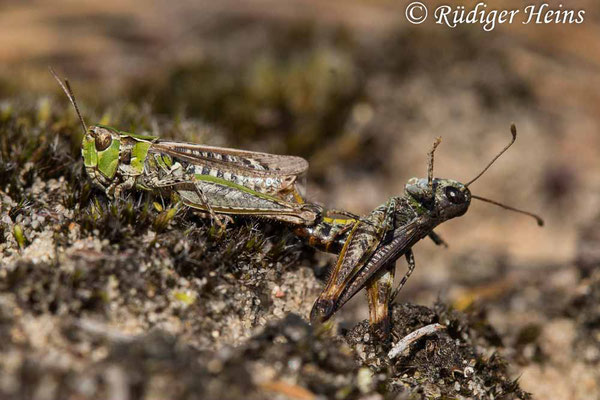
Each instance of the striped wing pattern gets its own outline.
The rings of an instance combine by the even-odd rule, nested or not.
[[[171,156],[183,159],[191,163],[201,164],[216,168],[224,168],[228,170],[259,177],[276,177],[296,176],[300,175],[308,169],[308,163],[305,159],[295,156],[287,156],[212,146],[166,141],[158,141],[153,143],[152,150],[163,152]]]

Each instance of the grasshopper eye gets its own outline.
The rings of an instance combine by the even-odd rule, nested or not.
[[[445,194],[449,201],[454,204],[461,204],[465,202],[465,197],[463,192],[451,186],[449,186],[445,188]]]
[[[103,151],[105,150],[111,145],[112,141],[112,137],[109,133],[105,132],[101,132],[96,135],[95,140],[95,146],[97,151]]]

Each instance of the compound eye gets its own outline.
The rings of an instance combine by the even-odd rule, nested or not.
[[[445,194],[449,201],[454,204],[461,204],[465,202],[465,197],[464,193],[454,187],[450,186],[449,186],[445,188]]]
[[[112,142],[112,137],[109,132],[104,131],[97,133],[97,134],[95,138],[95,146],[97,151],[104,151],[110,146]]]

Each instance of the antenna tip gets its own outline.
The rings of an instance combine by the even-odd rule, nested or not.
[[[60,79],[55,71],[52,67],[53,66],[48,66],[48,69],[51,74],[54,78],[60,82]]]
[[[543,219],[539,217],[536,217],[537,223],[539,227],[543,227],[545,223]]]
[[[512,122],[510,129],[511,133],[513,137],[513,139],[516,139],[517,134],[516,125],[513,123]]]

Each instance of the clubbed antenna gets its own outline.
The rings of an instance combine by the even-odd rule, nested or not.
[[[544,220],[539,216],[535,214],[506,205],[489,199],[474,195],[471,195],[472,198],[499,206],[505,209],[526,215],[527,215],[535,219],[536,219],[538,226],[544,226]]]
[[[511,129],[512,138],[511,142],[493,158],[485,168],[474,178],[466,184],[465,183],[465,187],[467,187],[474,182],[483,175],[500,156],[515,142],[517,134],[516,128],[515,124],[511,124],[510,131]]]
[[[68,81],[65,78],[64,84],[53,69],[49,67],[50,72],[59,84],[74,107],[81,124],[83,128],[84,134],[87,132],[87,127],[82,117],[78,106],[76,102],[75,97]]]
[[[429,159],[428,164],[428,186],[431,192],[433,192],[433,178],[434,156],[434,152],[441,142],[441,137],[437,137],[434,141],[433,145],[429,153],[428,154]]]

